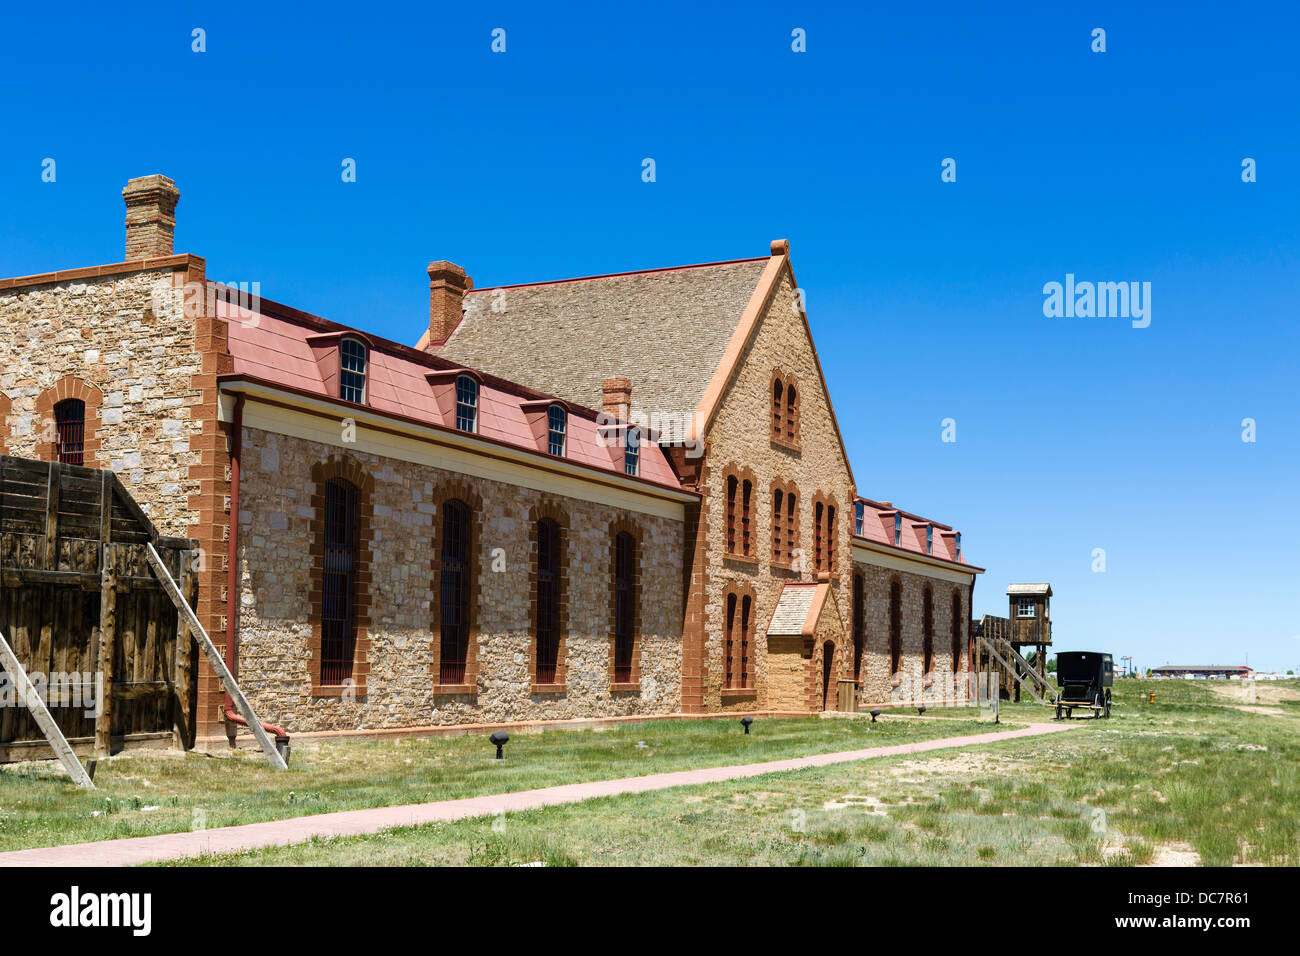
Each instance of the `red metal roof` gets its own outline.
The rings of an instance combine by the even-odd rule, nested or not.
[[[951,527],[894,507],[888,502],[880,502],[858,496],[855,502],[864,505],[862,532],[856,537],[895,549],[950,562],[969,566],[964,553],[957,555],[955,533]],[[900,541],[896,546],[894,532],[896,514],[902,517]],[[932,552],[926,552],[927,525],[933,527]]]
[[[233,373],[340,402],[327,388],[309,338],[327,333],[351,333],[369,346],[365,407],[375,412],[454,430],[454,411],[447,415],[439,408],[427,376],[431,372],[459,368],[456,363],[265,300],[258,300],[256,312],[217,298],[217,317],[227,320],[229,349],[233,359]],[[538,440],[522,405],[547,400],[552,397],[475,371],[479,384],[478,437],[539,453],[542,458],[555,460],[545,453],[545,431]],[[620,475],[624,475],[623,447],[600,440],[595,411],[555,399],[569,411],[565,460]],[[639,479],[680,489],[680,482],[666,456],[656,444],[647,440],[640,445]]]

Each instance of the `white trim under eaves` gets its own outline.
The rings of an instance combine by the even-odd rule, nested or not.
[[[696,500],[690,493],[635,481],[615,472],[599,472],[557,459],[547,459],[540,468],[536,456],[466,434],[448,432],[399,421],[359,409],[344,409],[327,402],[251,382],[223,382],[221,390],[245,395],[243,426],[340,448],[423,465],[460,474],[679,521],[685,521],[685,505]],[[347,416],[356,422],[356,442],[343,442],[341,428],[329,426],[329,419],[339,422]],[[233,416],[233,403],[219,402],[219,419],[228,423]],[[384,432],[365,428],[367,424],[383,427]],[[275,403],[258,402],[259,397]]]
[[[852,543],[853,559],[855,563],[864,564],[923,575],[955,583],[969,584],[983,570],[969,567],[963,570],[949,563],[924,555],[904,554],[872,543],[855,539]]]

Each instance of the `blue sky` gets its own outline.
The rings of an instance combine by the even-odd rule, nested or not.
[[[1051,580],[1057,647],[1106,649],[1148,667],[1169,661],[1300,669],[1297,556],[1300,534],[1296,303],[1300,287],[1300,69],[1294,50],[1300,19],[1293,5],[1094,4],[818,6],[578,5],[314,5],[310,15],[239,4],[143,7],[127,15],[101,6],[9,9],[0,80],[9,109],[0,152],[0,276],[120,260],[125,179],[162,171],[181,186],[176,249],[205,256],[212,279],[259,282],[266,297],[411,343],[427,320],[426,262],[444,257],[464,265],[480,286],[761,255],[772,238],[787,237],[861,492],[957,526],[970,559],[988,569],[976,589],[976,611],[1004,613],[1007,582]],[[1151,327],[1136,330],[1123,318],[1045,318],[1042,287],[1070,273],[1082,280],[1151,282]],[[943,158],[957,160],[957,182],[939,181]],[[1257,160],[1258,182],[1241,182],[1243,158]],[[357,160],[357,182],[341,182],[343,158]],[[206,30],[207,53],[191,52],[193,28]],[[792,29],[806,30],[807,53],[791,51]],[[941,442],[942,419],[956,420],[957,442]],[[506,29],[506,53],[490,52],[495,27]],[[656,160],[657,182],[641,182],[643,158]],[[1241,441],[1243,418],[1257,421],[1257,442]],[[56,159],[57,182],[41,182],[44,158]],[[1090,51],[1095,27],[1106,29],[1106,53]],[[1094,548],[1106,549],[1106,572],[1092,571]]]

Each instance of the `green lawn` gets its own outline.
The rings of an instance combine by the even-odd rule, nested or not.
[[[1241,700],[1239,686],[1200,682],[1123,680],[1116,684],[1114,716],[1109,720],[1081,720],[1066,734],[784,773],[737,781],[518,812],[496,821],[483,818],[187,861],[184,865],[513,865],[538,860],[554,865],[967,865],[1300,864],[1300,683],[1260,685],[1258,701]],[[864,725],[870,733],[905,732],[916,726],[966,729],[966,721],[925,720]],[[1002,707],[1003,720],[1045,716],[1043,707],[1023,704]]]
[[[567,783],[784,758],[986,731],[988,726],[974,721],[881,721],[811,718],[756,721],[748,737],[735,719],[671,720],[623,724],[608,730],[554,730],[514,735],[506,748],[507,760],[498,761],[484,736],[295,744],[289,772],[272,771],[260,751],[226,752],[216,756],[162,751],[133,751],[100,762],[93,792],[74,787],[55,762],[0,766],[0,851],[216,827],[341,810],[423,802],[521,790]]]

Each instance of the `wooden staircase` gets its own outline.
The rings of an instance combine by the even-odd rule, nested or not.
[[[1029,664],[1010,642],[1001,637],[981,635],[977,637],[978,645],[989,654],[991,658],[1007,671],[1013,679],[1038,703],[1050,706],[1055,705],[1056,689],[1050,681]]]

